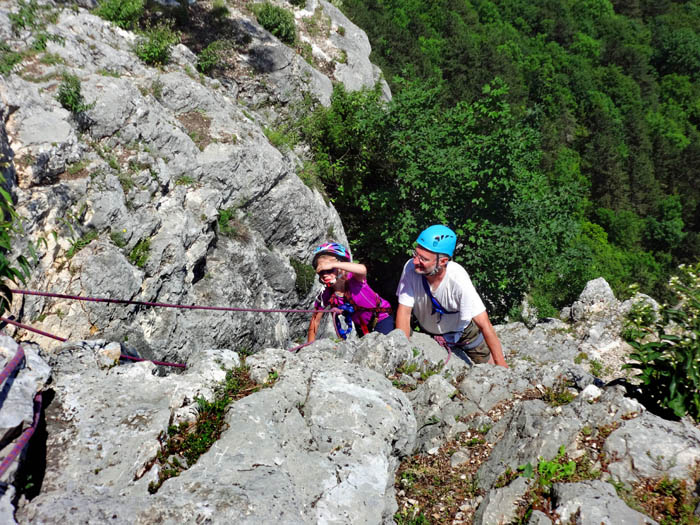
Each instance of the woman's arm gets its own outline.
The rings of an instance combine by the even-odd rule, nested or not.
[[[320,323],[323,313],[319,311],[318,313],[314,313],[311,318],[308,330],[307,338],[307,342],[311,342],[315,341],[316,336]]]
[[[321,271],[335,269],[339,269],[353,274],[353,279],[362,282],[364,282],[367,276],[367,269],[364,264],[339,261],[320,260],[317,265],[316,273],[320,273]]]

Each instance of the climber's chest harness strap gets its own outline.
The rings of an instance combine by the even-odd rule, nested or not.
[[[424,330],[423,331],[434,338],[440,344],[450,351],[450,347],[454,346],[464,350],[471,350],[477,347],[484,342],[484,336],[476,326],[472,320],[462,332],[459,340],[455,343],[449,343],[445,340],[444,336],[450,333],[459,333],[457,332],[449,332],[442,334],[434,334]],[[460,311],[446,311],[433,295],[431,291],[430,286],[425,276],[422,276],[422,281],[425,292],[430,299],[432,304],[432,309],[431,314],[437,314],[439,323],[443,314],[456,314]]]
[[[439,323],[443,314],[453,314],[460,313],[457,311],[451,311],[445,310],[442,306],[433,295],[431,291],[430,286],[425,276],[421,276],[422,278],[422,282],[425,292],[430,299],[432,304],[432,309],[431,314],[438,314],[438,321]]]

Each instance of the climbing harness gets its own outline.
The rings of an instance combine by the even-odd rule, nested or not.
[[[371,308],[358,306],[352,299],[348,290],[342,295],[332,294],[329,300],[330,311],[331,311],[337,336],[345,340],[352,330],[353,323],[357,325],[359,330],[363,336],[371,332],[376,326],[379,313],[391,313],[392,309],[388,307],[381,307],[381,297],[375,293],[376,297],[376,306]],[[364,311],[371,311],[372,315],[369,322],[365,323],[361,316],[357,316],[359,321],[353,321],[353,315]],[[341,320],[344,319],[345,327],[342,326]]]

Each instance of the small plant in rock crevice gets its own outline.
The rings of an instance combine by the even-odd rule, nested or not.
[[[394,386],[403,391],[412,391],[416,389],[418,385],[426,381],[430,376],[440,374],[444,367],[444,363],[440,362],[436,365],[424,360],[422,363],[415,361],[401,363],[396,369],[395,373],[388,376]],[[403,374],[415,378],[416,384],[409,384],[403,383],[400,378]],[[454,395],[459,395],[456,390]]]
[[[150,239],[141,239],[134,247],[131,251],[129,255],[129,259],[131,263],[140,268],[145,267],[147,261],[150,253]]]
[[[39,14],[42,9],[46,9],[46,7],[40,6],[36,0],[31,0],[27,2],[20,0],[18,2],[19,8],[17,12],[8,14],[8,17],[11,23],[13,31],[18,34],[25,29],[30,29],[38,27],[40,23],[40,18]]]
[[[547,387],[541,398],[549,405],[554,407],[569,404],[576,396],[571,392],[570,392],[565,381],[560,381],[551,387]]]
[[[15,51],[5,42],[0,42],[0,75],[5,75],[11,72],[16,64],[20,63],[23,58],[23,54]]]
[[[200,397],[196,398],[198,413],[197,420],[192,423],[183,423],[171,426],[159,436],[161,447],[155,460],[159,466],[158,480],[150,483],[148,489],[151,494],[156,493],[164,481],[179,474],[191,466],[215,443],[226,428],[225,417],[230,405],[235,401],[260,390],[264,386],[255,384],[250,378],[249,370],[245,365],[227,371],[224,381],[215,388],[214,398],[210,401]],[[271,373],[265,386],[273,384],[277,377]]]
[[[694,511],[700,502],[700,498],[694,491],[694,487],[697,480],[689,480],[671,479],[667,477],[657,479],[643,479],[633,485],[632,491],[620,486],[616,486],[619,495],[631,508],[636,508],[651,517],[662,525],[700,525],[700,516],[695,515]]]
[[[234,208],[220,209],[217,219],[218,228],[221,235],[237,240],[244,243],[250,241],[250,232],[245,224],[236,217],[238,209]]]
[[[90,230],[78,239],[72,241],[71,247],[67,251],[65,255],[67,259],[70,259],[77,253],[92,242],[94,240],[98,238],[98,233],[94,230]]]
[[[211,43],[200,52],[197,58],[196,68],[200,73],[209,74],[212,70],[218,66],[221,60],[221,54],[225,49],[226,45],[224,41],[215,41]]]
[[[584,456],[576,460],[569,459],[563,444],[553,459],[549,460],[540,457],[535,465],[529,463],[519,466],[515,472],[509,467],[497,482],[495,486],[505,486],[519,476],[532,479],[533,482],[524,497],[524,504],[520,506],[518,518],[513,523],[527,523],[533,510],[538,510],[551,516],[551,487],[553,483],[574,482],[600,478],[600,472],[591,470],[589,460]]]
[[[57,99],[63,107],[75,115],[83,113],[95,105],[93,104],[86,104],[81,91],[81,86],[80,79],[76,76],[68,73],[64,73],[62,81],[58,88]]]
[[[306,297],[311,290],[316,279],[316,274],[314,269],[311,265],[307,264],[300,260],[292,257],[290,259],[290,263],[295,272],[296,277],[295,282],[295,288],[299,297]]]
[[[137,43],[134,51],[139,58],[148,65],[163,65],[169,63],[171,46],[179,41],[179,36],[168,23],[160,23],[146,29]]]
[[[126,230],[121,231],[115,230],[110,233],[110,238],[115,245],[120,248],[124,248],[126,246],[127,242],[126,238],[125,238],[124,234]]]

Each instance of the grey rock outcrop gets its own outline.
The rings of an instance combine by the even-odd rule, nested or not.
[[[556,506],[555,510],[563,522],[574,519],[582,525],[616,524],[623,525],[657,525],[656,521],[626,505],[617,495],[613,486],[601,481],[590,481],[578,483],[555,484],[553,489]]]
[[[400,457],[413,451],[416,423],[408,399],[380,374],[319,351],[296,354],[270,348],[246,359],[249,366],[277,372],[278,380],[272,385],[235,403],[226,416],[227,427],[216,444],[185,472],[165,482],[154,496],[148,494],[147,485],[158,477],[154,461],[159,449],[159,434],[186,418],[197,397],[212,399],[215,382],[222,379],[223,369],[238,365],[238,355],[225,349],[192,354],[189,368],[185,374],[162,377],[152,374],[154,365],[146,362],[107,368],[96,357],[106,344],[95,342],[64,346],[51,356],[56,397],[46,412],[50,431],[46,446],[53,454],[47,466],[41,495],[22,507],[18,515],[20,522],[45,523],[107,519],[114,523],[177,523],[212,519],[216,522],[261,523],[273,518],[286,523],[352,522],[378,523],[390,520],[396,506],[392,479]]]
[[[473,468],[480,492],[449,503],[478,524],[516,520],[534,481],[505,474],[561,455],[588,460],[599,479],[552,485],[551,517],[534,511],[529,523],[656,523],[623,503],[606,479],[626,485],[665,477],[697,483],[700,430],[689,421],[665,421],[606,380],[620,375],[619,362],[628,350],[619,333],[632,302],[620,303],[603,279],[590,282],[563,319],[537,319],[497,327],[510,369],[469,365],[421,333],[407,340],[401,331],[340,341],[321,337],[296,355],[284,349],[303,336],[309,317],[296,314],[152,309],[41,297],[16,298],[14,313],[20,320],[69,340],[61,344],[12,328],[27,353],[26,366],[4,383],[0,420],[3,455],[33,420],[35,392],[43,390],[45,429],[31,444],[46,457],[43,466],[21,455],[4,474],[0,522],[39,523],[392,523],[396,511],[407,507],[395,485],[400,462],[416,453],[437,458],[449,448],[448,469]],[[138,37],[82,10],[45,2],[58,15],[48,28],[47,61],[28,55],[0,80],[0,168],[25,224],[17,252],[26,253],[30,242],[39,254],[29,288],[61,293],[165,303],[262,308],[308,308],[319,287],[302,271],[313,246],[330,237],[346,242],[340,217],[320,192],[305,185],[297,175],[305,151],[276,148],[266,136],[279,120],[308,110],[308,99],[328,105],[335,80],[354,90],[379,84],[387,101],[392,94],[370,59],[367,36],[326,0],[309,0],[303,8],[293,7],[302,41],[311,45],[313,66],[262,28],[242,7],[231,6],[226,24],[238,43],[227,58],[230,69],[215,79],[195,74],[197,55],[183,44],[173,47],[171,63],[158,70],[136,60],[133,49]],[[198,460],[160,485],[160,447],[170,428],[196,424],[202,401],[215,399],[228,370],[244,365],[260,390],[229,404],[224,432]],[[0,0],[0,38],[14,48],[33,44],[37,37],[29,28],[16,32],[8,15],[17,3]],[[78,76],[86,108],[74,115],[55,100],[64,72]],[[129,363],[119,357],[136,351],[144,357],[183,362],[188,367],[180,373],[146,362]],[[13,485],[21,469],[32,470],[35,494]],[[18,345],[0,336],[0,366],[13,355]],[[312,36],[311,24],[318,24],[320,37]]]
[[[265,120],[217,81],[187,75],[194,70],[194,55],[181,45],[173,51],[173,63],[160,72],[137,61],[132,50],[136,36],[82,11],[60,10],[46,49],[65,65],[34,65],[44,76],[10,75],[0,79],[0,136],[5,157],[14,160],[8,181],[17,173],[16,210],[25,219],[26,241],[38,247],[39,259],[28,287],[58,293],[173,303],[266,308],[308,307],[314,292],[294,287],[297,275],[289,260],[308,261],[312,246],[330,237],[346,242],[339,216],[317,191],[306,187],[295,174],[302,162],[291,152],[279,152],[264,135]],[[283,345],[304,333],[304,320],[296,316],[166,311],[69,302],[43,298],[27,298],[18,302],[15,313],[38,328],[73,341],[93,337],[127,340],[145,356],[185,360],[194,348]],[[90,125],[85,129],[54,98],[62,69],[77,74],[88,109],[84,115]],[[293,52],[253,23],[253,38],[283,49],[311,68]],[[286,77],[298,79],[301,73],[285,68],[284,90],[295,90]],[[304,87],[326,103],[330,90],[315,90],[313,82]],[[0,34],[11,36],[10,24],[0,25]]]
[[[22,443],[26,443],[27,436],[34,433],[40,418],[40,405],[36,397],[44,388],[50,376],[50,367],[40,356],[37,348],[31,344],[19,345],[3,333],[0,337],[0,369],[3,373],[4,379],[0,385],[0,455],[3,459],[3,470],[0,474],[0,520],[4,523],[16,523],[14,519],[14,503],[16,499],[16,492],[14,484],[17,480],[18,471],[26,451]]]
[[[456,503],[462,514],[472,508],[471,523],[484,524],[513,521],[533,487],[533,480],[520,477],[503,484],[504,474],[528,463],[555,459],[563,448],[569,458],[586,457],[593,468],[608,467],[598,480],[575,483],[554,483],[551,495],[552,511],[562,520],[575,518],[583,523],[657,523],[626,505],[605,478],[630,485],[640,480],[668,478],[692,480],[700,454],[700,431],[688,422],[667,421],[651,414],[620,387],[596,387],[584,370],[567,360],[533,366],[530,360],[506,352],[511,369],[451,362],[456,368],[442,367],[448,355],[437,343],[423,336],[407,340],[400,331],[341,342],[323,338],[295,354],[271,347],[244,358],[226,348],[192,352],[185,373],[162,376],[151,362],[116,365],[124,346],[106,341],[67,343],[49,354],[54,398],[47,408],[46,466],[39,494],[30,501],[19,500],[16,515],[18,523],[51,523],[97,519],[120,523],[175,523],[195,521],[258,523],[273,519],[286,523],[391,523],[397,510],[396,471],[402,459],[415,453],[438,454],[443,445],[465,434],[483,436],[488,455],[476,474],[483,496]],[[226,429],[210,449],[178,476],[166,480],[155,494],[148,495],[149,484],[158,479],[160,466],[155,459],[168,426],[194,422],[197,416],[197,398],[212,399],[226,371],[245,362],[252,380],[267,387],[232,404],[226,416]],[[554,407],[537,398],[545,390],[559,384],[567,377],[574,400]],[[399,370],[415,370],[416,388],[405,394],[391,385]],[[452,455],[452,469],[475,462],[471,449],[465,446]],[[523,332],[522,346],[540,344],[540,334],[532,329],[533,341]],[[534,512],[530,523],[552,523],[546,515]]]

